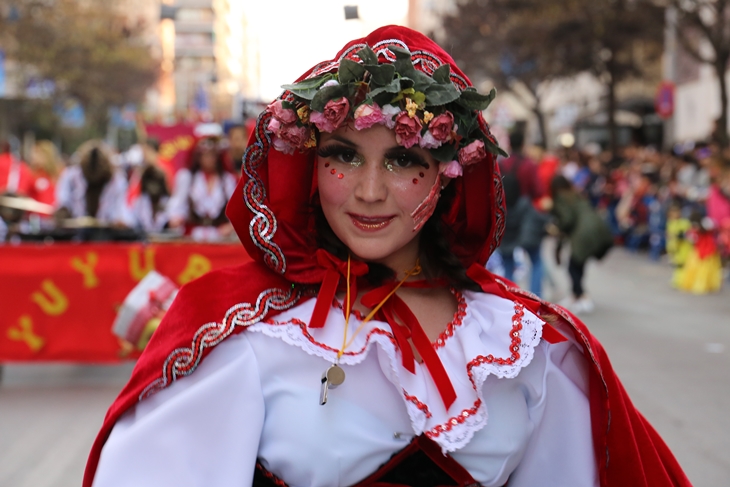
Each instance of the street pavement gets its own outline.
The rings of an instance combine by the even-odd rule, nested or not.
[[[587,325],[602,342],[633,401],[661,434],[696,487],[730,487],[730,287],[715,295],[696,296],[675,291],[668,286],[671,270],[667,264],[650,262],[646,255],[635,255],[616,248],[603,262],[590,264],[587,270],[587,288],[596,303],[595,313],[584,317]],[[35,365],[6,365],[0,388],[0,487],[75,487],[80,485],[87,454],[107,408],[131,372],[131,363],[119,366]],[[546,287],[546,293],[554,300],[560,299],[568,288],[565,272],[552,265],[547,266],[555,285]],[[549,241],[544,253],[550,255]]]

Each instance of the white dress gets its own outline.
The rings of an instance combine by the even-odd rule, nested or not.
[[[536,486],[598,486],[591,432],[587,370],[581,349],[570,341],[552,345],[541,340],[543,322],[520,305],[490,294],[466,292],[458,296],[460,310],[434,345],[458,395],[448,412],[424,366],[417,363],[415,375],[404,367],[388,324],[374,320],[366,324],[340,361],[347,380],[329,394],[327,405],[319,405],[320,375],[334,361],[342,340],[344,321],[342,311],[332,308],[323,329],[306,328],[315,302],[314,298],[226,340],[211,351],[195,372],[137,404],[118,420],[103,450],[93,486],[251,486],[256,460],[292,487],[351,486],[366,477],[421,433],[430,437],[485,486],[531,487]],[[509,358],[515,346],[520,357],[499,366],[493,358]],[[349,322],[349,335],[361,324],[356,315]]]

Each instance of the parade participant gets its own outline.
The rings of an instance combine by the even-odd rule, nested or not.
[[[127,181],[123,174],[112,166],[111,157],[101,140],[90,140],[83,144],[77,151],[74,157],[79,162],[68,167],[61,173],[56,186],[56,214],[59,218],[92,216],[100,223],[116,226],[131,227],[134,221],[127,205]]]
[[[84,485],[100,487],[123,485],[307,486],[390,485],[531,486],[690,485],[666,446],[628,399],[600,345],[573,315],[519,290],[485,270],[483,264],[498,245],[504,222],[501,182],[494,155],[498,150],[480,113],[493,97],[478,94],[448,55],[427,37],[404,27],[388,26],[347,44],[334,59],[314,66],[260,115],[244,158],[243,175],[227,212],[254,263],[211,273],[183,287],[140,359],[130,381],[109,412],[89,458]]]
[[[218,139],[214,137],[205,137],[199,140],[192,154],[192,162],[189,169],[183,168],[176,173],[173,195],[169,204],[170,226],[175,227],[185,226],[187,232],[194,240],[207,241],[215,241],[226,237],[232,232],[232,228],[225,214],[226,203],[232,195],[236,185],[236,177],[226,170],[221,152],[218,146]]]

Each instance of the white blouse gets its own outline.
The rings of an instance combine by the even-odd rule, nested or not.
[[[134,218],[127,204],[127,182],[123,174],[119,170],[114,170],[111,180],[106,184],[101,192],[98,209],[96,215],[88,215],[85,198],[87,187],[87,182],[79,165],[73,165],[66,168],[61,174],[56,185],[56,208],[66,207],[70,212],[72,217],[93,216],[103,223],[120,223],[130,227],[134,225]]]
[[[516,303],[485,293],[464,292],[456,316],[434,345],[458,395],[456,401],[447,411],[425,366],[416,363],[415,375],[404,368],[388,324],[374,320],[366,324],[340,361],[347,380],[329,393],[327,405],[319,405],[321,374],[334,362],[343,338],[344,318],[340,309],[332,309],[323,329],[306,328],[314,306],[313,298],[217,345],[194,373],[137,404],[118,420],[103,450],[93,486],[251,486],[256,460],[292,487],[350,486],[365,478],[419,434],[428,435],[485,486],[502,486],[509,480],[510,487],[554,486],[599,486],[591,436],[587,367],[581,349],[570,341],[554,345],[541,341],[542,321]],[[357,316],[350,317],[349,337],[360,323]],[[511,360],[512,348],[518,347],[519,358]]]

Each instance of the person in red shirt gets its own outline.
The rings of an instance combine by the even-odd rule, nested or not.
[[[12,154],[10,144],[5,141],[0,143],[0,193],[6,193],[31,197],[35,197],[34,178],[31,170],[25,163]]]

